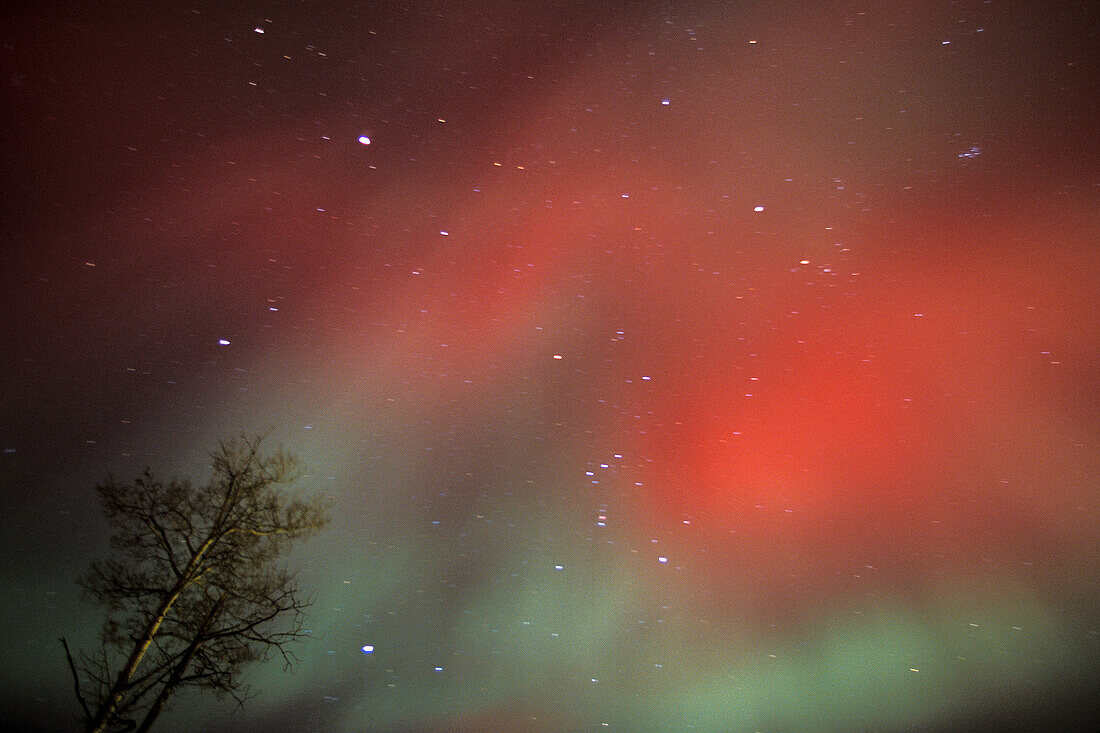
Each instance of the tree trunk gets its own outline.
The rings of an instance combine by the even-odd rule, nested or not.
[[[183,656],[175,666],[139,727],[136,733],[147,733],[159,715],[167,701],[178,686],[183,676],[199,648],[207,639],[206,633],[217,617],[224,599],[219,598],[210,609]]]
[[[189,646],[184,656],[173,669],[169,678],[163,686],[139,727],[137,729],[137,733],[147,733],[159,715],[167,701],[178,685],[195,654],[201,642],[193,641]]]
[[[95,715],[89,722],[86,729],[88,733],[102,733],[106,728],[127,690],[136,670],[172,606],[186,587],[195,580],[195,574],[203,558],[215,540],[213,534],[194,554],[176,584],[163,600],[138,641],[126,663],[120,671],[115,682],[98,708]]]
[[[123,697],[135,672],[172,605],[178,597],[180,590],[164,598],[153,619],[147,626],[123,668],[119,672],[115,682],[98,708],[94,717],[87,726],[88,733],[102,733],[110,721]]]

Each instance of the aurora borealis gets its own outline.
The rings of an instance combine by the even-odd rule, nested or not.
[[[310,472],[302,488],[324,490],[334,502],[334,523],[292,559],[315,603],[293,675],[274,662],[252,668],[255,696],[244,708],[207,696],[182,698],[162,720],[164,730],[447,731],[812,731],[1097,730],[1100,653],[1100,415],[1096,377],[1100,363],[1100,167],[1097,155],[1096,24],[1085,2],[951,2],[169,2],[10,7],[3,23],[3,209],[0,443],[4,720],[24,730],[74,729],[78,712],[57,637],[92,642],[100,619],[73,581],[107,543],[91,487],[106,474],[206,475],[204,452],[223,436],[264,431],[302,457]]]

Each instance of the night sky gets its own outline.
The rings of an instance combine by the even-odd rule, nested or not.
[[[315,603],[293,675],[274,662],[251,668],[255,697],[243,709],[210,696],[182,699],[162,720],[164,730],[428,731],[432,730],[813,731],[1092,730],[1100,720],[1100,388],[1100,181],[1097,26],[1086,1],[748,2],[180,2],[23,3],[2,13],[0,257],[0,717],[25,729],[74,729],[78,712],[58,636],[90,648],[101,617],[74,582],[107,541],[92,486],[106,475],[209,475],[205,451],[232,434],[262,432],[301,456],[310,471],[302,491],[322,490],[334,500],[333,523],[291,558]]]

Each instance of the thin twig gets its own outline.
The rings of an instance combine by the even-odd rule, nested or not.
[[[69,667],[72,673],[76,695],[79,702],[84,713],[86,721],[90,721],[92,717],[88,706],[82,694],[77,669],[66,640],[63,636],[60,640],[65,650]]]

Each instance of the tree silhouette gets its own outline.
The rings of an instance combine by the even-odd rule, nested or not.
[[[295,579],[279,562],[294,541],[310,535],[328,523],[323,499],[292,500],[285,489],[300,477],[296,458],[280,449],[272,453],[260,453],[262,438],[239,438],[223,443],[211,454],[213,474],[205,486],[196,488],[187,480],[159,481],[147,470],[131,484],[120,485],[109,479],[96,487],[111,531],[112,554],[108,559],[94,561],[80,584],[108,611],[96,654],[82,654],[75,660],[64,637],[63,643],[87,732],[114,729],[148,731],[173,693],[184,687],[204,687],[242,702],[247,691],[238,675],[245,665],[276,653],[289,668],[293,658],[288,645],[302,636],[303,613],[312,600],[300,596]]]

